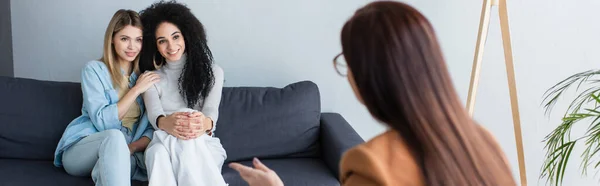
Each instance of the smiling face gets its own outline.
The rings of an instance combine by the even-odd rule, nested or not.
[[[135,60],[141,49],[142,41],[142,30],[136,27],[128,25],[113,35],[112,42],[118,61],[123,62],[131,62]]]
[[[182,56],[185,50],[185,43],[184,38],[179,28],[173,24],[168,22],[162,22],[157,28],[155,33],[156,37],[156,42],[159,53],[168,61],[175,61],[179,60]]]

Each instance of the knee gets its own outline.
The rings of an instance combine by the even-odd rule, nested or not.
[[[125,141],[125,138],[123,134],[120,130],[114,129],[110,129],[108,130],[102,131],[105,137],[105,139],[116,140],[121,140]]]
[[[102,132],[104,136],[104,140],[103,145],[106,148],[111,151],[118,151],[116,152],[125,151],[126,149],[127,153],[129,150],[125,137],[121,131],[119,130],[114,129],[110,129]]]
[[[150,160],[151,161],[156,158],[168,158],[169,156],[169,154],[163,144],[158,143],[152,145],[147,148],[144,155],[146,160]]]

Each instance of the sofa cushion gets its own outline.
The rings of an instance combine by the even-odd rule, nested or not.
[[[300,157],[317,157],[319,153],[318,143],[320,111],[320,97],[317,85],[307,80],[289,85],[283,88],[269,88],[247,87],[224,88],[220,108],[220,115],[216,127],[216,136],[220,138],[228,156],[227,162],[249,160],[254,157],[269,158]]]
[[[336,178],[320,159],[304,158],[295,158],[293,159],[285,159],[261,160],[261,162],[276,172],[286,186],[340,186],[339,182]],[[227,183],[231,186],[247,186],[248,184],[242,180],[238,172],[224,165],[223,170],[223,175]],[[251,161],[240,162],[251,167]]]
[[[94,184],[90,177],[82,177],[70,176],[61,168],[57,168],[53,166],[52,161],[44,161],[9,159],[0,159],[0,185],[21,186],[35,185],[54,186],[93,186]],[[262,162],[273,170],[276,171],[286,186],[339,186],[339,182],[320,159],[306,158],[296,158],[294,159],[286,159],[262,160]],[[231,186],[242,186],[247,185],[241,178],[237,172],[224,165],[222,174],[227,183]],[[147,182],[132,181],[132,186],[140,186],[147,185]],[[240,162],[246,165],[251,165],[250,161]]]
[[[13,186],[28,186],[33,185],[56,186],[93,186],[94,183],[90,177],[80,177],[68,175],[62,168],[58,168],[53,165],[53,161],[20,160],[18,159],[0,159],[0,185]],[[132,181],[132,186],[140,186],[147,185],[148,182]]]
[[[71,185],[83,186],[87,185],[92,186],[95,185],[90,177],[77,177],[68,175],[63,169],[54,167],[53,162],[51,161],[36,161],[28,160],[6,159],[0,159],[0,185],[9,185],[13,186],[24,185],[66,186]]]
[[[70,121],[81,114],[82,96],[80,84],[76,83],[43,81],[17,78],[0,77],[0,120],[0,158],[13,158],[47,160],[52,160],[55,149],[59,140]]]

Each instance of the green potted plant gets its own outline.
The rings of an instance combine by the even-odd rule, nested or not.
[[[569,88],[576,86],[577,96],[571,102],[562,118],[560,125],[558,126],[544,138],[545,145],[544,150],[546,152],[541,174],[541,178],[545,178],[551,185],[561,185],[563,180],[565,171],[576,144],[583,144],[585,149],[581,155],[582,158],[581,167],[583,174],[586,175],[588,168],[598,168],[600,165],[600,78],[596,77],[600,74],[600,70],[591,70],[572,75],[553,86],[545,92],[543,102],[546,114],[549,114],[561,96],[563,96]],[[575,124],[588,126],[584,135],[578,136],[571,136],[571,130]]]

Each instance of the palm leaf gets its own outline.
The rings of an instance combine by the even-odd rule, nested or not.
[[[600,75],[600,70],[590,70],[575,74],[561,81],[549,89],[544,93],[543,106],[545,109],[545,114],[549,114],[558,101],[571,87],[576,85],[575,90],[579,93],[570,103],[565,112],[560,124],[546,136],[543,141],[545,144],[544,148],[546,153],[540,178],[545,178],[551,185],[560,185],[562,184],[568,163],[574,148],[578,141],[584,140],[585,151],[581,154],[582,160],[580,168],[583,170],[583,175],[587,174],[587,168],[593,165],[597,169],[600,165],[599,158],[593,158],[600,155],[600,95],[600,78],[596,75]],[[586,134],[571,141],[571,129],[577,123],[588,123]],[[583,108],[590,104],[594,104],[592,108]],[[580,92],[583,87],[587,88]],[[594,119],[589,123],[586,122]]]
[[[577,82],[577,89],[579,89],[584,82],[595,83],[600,82],[600,80],[596,79],[589,80],[596,75],[600,75],[600,70],[591,70],[575,74],[565,79],[553,86],[544,93],[544,97],[543,101],[546,114],[549,114],[561,95],[566,91],[573,85]],[[598,92],[600,89],[600,87],[595,87],[595,89],[584,91],[587,94],[581,94],[571,103],[577,103],[571,106],[566,110],[571,110],[574,108],[581,108],[577,106],[584,101],[580,99],[584,98],[589,99],[589,97],[585,96],[590,94],[594,92]]]

